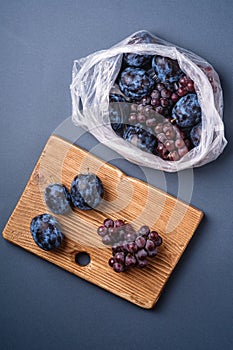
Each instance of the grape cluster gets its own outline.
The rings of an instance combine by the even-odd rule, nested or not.
[[[102,238],[102,242],[107,245],[112,245],[112,256],[109,260],[109,264],[115,272],[122,272],[131,267],[137,267],[142,268],[148,265],[147,257],[155,257],[157,254],[157,247],[162,244],[162,239],[156,231],[150,231],[149,227],[145,225],[143,226],[136,232],[131,224],[126,223],[122,220],[119,219],[114,221],[108,218],[104,221],[103,226],[100,226],[97,231]]]
[[[194,84],[193,80],[192,80],[186,75],[185,75],[181,77],[178,82],[178,86],[174,86],[176,87],[176,91],[174,93],[173,98],[175,101],[176,102],[179,98],[184,96],[189,93],[194,93],[195,91]]]

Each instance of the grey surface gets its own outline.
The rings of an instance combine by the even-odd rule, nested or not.
[[[210,61],[219,73],[224,91],[226,136],[230,142],[222,156],[215,162],[194,171],[194,188],[191,203],[205,212],[206,216],[171,277],[156,307],[149,311],[141,309],[13,245],[0,238],[0,349],[21,349],[160,349],[199,350],[232,349],[233,305],[232,301],[233,279],[233,253],[232,180],[233,176],[232,139],[233,130],[232,115],[232,61],[233,53],[232,46],[233,1],[126,1],[4,1],[0,0],[0,162],[1,166],[0,181],[0,227],[2,231],[21,194],[39,156],[50,134],[71,112],[71,103],[69,91],[72,61],[93,52],[110,46],[137,30],[147,29],[168,40],[191,50]],[[123,160],[115,160],[117,165],[128,174],[142,177],[141,170]],[[168,192],[177,195],[177,174],[168,174],[166,178]],[[97,142],[91,137],[85,136],[81,142],[84,148],[90,149]],[[156,171],[153,177],[160,177]]]

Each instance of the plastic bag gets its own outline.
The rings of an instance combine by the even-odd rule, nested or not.
[[[222,121],[223,111],[223,102],[222,91],[218,75],[210,64],[206,61],[193,53],[181,48],[175,46],[145,31],[141,31],[135,33],[111,48],[97,52],[79,60],[74,61],[72,76],[71,90],[72,104],[72,119],[75,125],[80,126],[92,133],[100,142],[106,145],[120,154],[128,160],[136,164],[164,171],[173,172],[193,167],[198,167],[214,160],[221,154],[227,143],[224,134],[224,126]],[[177,60],[182,71],[194,81],[195,87],[202,113],[202,131],[200,144],[192,149],[178,161],[174,161],[164,160],[153,154],[145,152],[116,135],[111,126],[109,115],[109,94],[112,90],[116,79],[121,68],[123,53],[133,53],[166,56]],[[142,43],[128,44],[130,40],[142,33],[147,33],[153,37],[155,43]]]

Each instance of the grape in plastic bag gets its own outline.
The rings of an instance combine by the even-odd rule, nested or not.
[[[125,158],[136,164],[164,171],[173,172],[203,165],[216,159],[223,151],[227,143],[224,136],[222,91],[218,75],[210,64],[202,58],[187,50],[175,46],[157,37],[146,31],[139,31],[109,49],[97,52],[74,62],[72,76],[71,90],[72,104],[72,119],[75,125],[80,126],[91,133],[101,142],[120,154]],[[159,82],[167,84],[175,84],[183,77],[182,73],[193,80],[196,97],[183,96],[182,99],[191,100],[201,111],[194,121],[195,126],[190,123],[186,125],[178,113],[172,114],[173,120],[169,115],[162,116],[165,122],[176,123],[170,127],[170,133],[175,133],[176,137],[174,144],[159,139],[160,134],[150,135],[151,130],[155,128],[153,124],[155,119],[160,116],[161,106],[152,106],[148,113],[154,113],[155,117],[144,120],[145,130],[135,131],[138,126],[133,127],[127,115],[129,109],[132,111],[133,105],[143,98],[146,99],[148,94],[153,94],[153,78],[155,87]],[[177,135],[180,126],[183,138],[188,131],[193,148],[187,144],[174,149],[175,144],[183,143]],[[151,140],[156,147],[156,151],[150,152],[145,152],[146,140]],[[111,119],[113,110],[112,103],[117,103],[121,106],[114,115],[114,123]],[[146,85],[142,88],[134,83],[141,79]],[[128,141],[124,139],[124,135],[130,135]],[[110,96],[120,96],[119,101]],[[173,65],[169,62],[177,62],[177,67]],[[167,145],[165,151],[163,146],[164,142]],[[165,67],[162,72],[160,67]],[[134,81],[130,80],[133,75]],[[176,108],[176,112],[181,110]],[[195,130],[191,130],[192,125]],[[132,121],[134,117],[132,112]]]

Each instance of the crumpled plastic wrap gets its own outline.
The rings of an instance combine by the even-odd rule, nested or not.
[[[72,119],[75,125],[79,126],[87,130],[96,137],[99,141],[120,154],[128,160],[136,164],[164,171],[171,172],[179,171],[184,169],[201,166],[214,160],[222,153],[227,143],[224,134],[224,125],[222,120],[223,114],[223,101],[221,85],[218,75],[211,65],[204,59],[185,49],[176,46],[157,37],[146,31],[141,31],[131,35],[124,40],[109,49],[96,52],[86,57],[74,61],[72,76],[71,90],[72,104]],[[114,84],[120,70],[122,62],[122,57],[125,52],[133,53],[166,56],[177,60],[182,71],[190,77],[194,82],[195,88],[202,111],[202,131],[201,142],[178,161],[170,161],[161,159],[160,157],[143,151],[116,135],[111,126],[109,115],[109,94],[114,88]],[[140,32],[146,32],[153,36],[155,43],[145,43],[129,44],[127,43]]]

